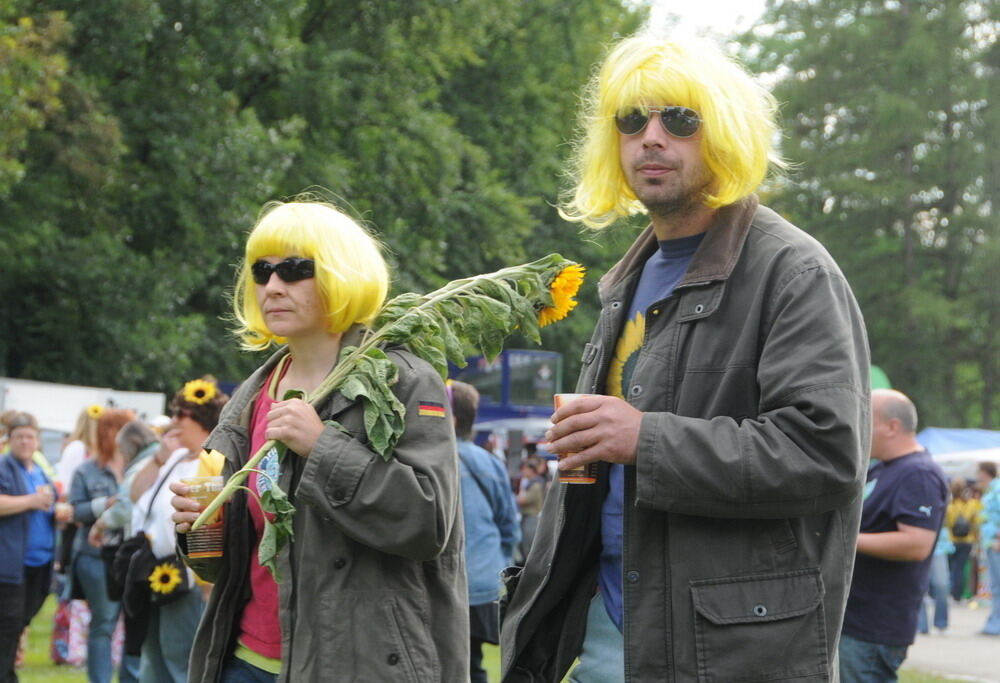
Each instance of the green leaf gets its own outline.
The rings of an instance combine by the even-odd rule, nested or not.
[[[271,482],[271,487],[260,496],[261,507],[264,512],[274,516],[273,520],[269,520],[266,513],[263,533],[259,544],[258,559],[261,565],[269,570],[276,582],[280,583],[281,579],[277,563],[277,557],[280,552],[294,536],[294,519],[295,509],[284,492],[276,482]]]

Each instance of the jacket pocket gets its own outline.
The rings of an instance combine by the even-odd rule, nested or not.
[[[414,613],[413,606],[408,610],[403,610],[393,597],[383,601],[382,607],[385,613],[394,650],[387,654],[385,660],[392,672],[392,680],[404,680],[414,683],[440,679],[440,668],[433,664],[430,655],[433,650],[429,645],[429,638],[425,624],[418,614]]]
[[[695,637],[699,681],[706,683],[779,681],[793,679],[797,681],[828,680],[829,665],[823,601],[825,590],[819,568],[772,574],[694,581],[690,583],[695,615]]]

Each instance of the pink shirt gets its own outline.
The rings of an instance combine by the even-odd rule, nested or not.
[[[278,586],[267,569],[261,566],[258,560],[258,549],[264,526],[264,513],[254,496],[249,496],[248,502],[250,515],[256,535],[250,562],[250,574],[251,596],[241,615],[239,641],[251,651],[271,659],[281,659],[281,634],[279,612]],[[262,387],[255,403],[250,424],[250,453],[255,453],[267,440],[264,436],[267,424],[266,415],[276,401],[270,397],[269,392],[274,372]],[[269,482],[254,471],[248,478],[248,488],[260,495],[261,479],[266,490]],[[271,472],[276,480],[278,471],[277,462],[268,464],[266,455],[258,469]],[[288,361],[281,369],[281,377],[290,365]]]

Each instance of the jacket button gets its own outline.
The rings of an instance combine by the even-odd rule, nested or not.
[[[386,662],[390,665],[395,666],[399,661],[399,656],[395,653],[388,655]]]
[[[753,612],[755,616],[759,617],[763,617],[767,615],[767,609],[763,604],[758,604],[753,608]]]
[[[626,577],[627,582],[631,584],[637,584],[640,578],[639,572],[634,570],[627,572]]]
[[[335,569],[341,569],[345,566],[346,566],[347,561],[343,558],[337,558],[333,564],[333,565]]]
[[[701,304],[699,304],[695,306],[694,310],[695,314],[699,314],[703,312],[705,307]]]
[[[642,386],[638,384],[631,386],[630,393],[631,397],[637,397],[641,395],[643,391]]]
[[[615,310],[619,308],[621,306],[621,302],[619,301],[614,301],[610,303],[610,308]]]
[[[659,315],[660,311],[660,309],[655,309],[652,311],[652,315],[657,316],[655,315]]]

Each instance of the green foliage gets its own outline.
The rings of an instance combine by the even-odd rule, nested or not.
[[[260,504],[265,516],[264,530],[262,534],[258,548],[258,560],[262,567],[267,568],[277,582],[281,582],[281,576],[277,563],[278,554],[283,547],[294,538],[294,517],[295,509],[285,493],[276,482],[271,482],[271,486],[260,496]],[[267,519],[266,515],[273,515],[273,519]]]
[[[996,4],[966,0],[950,2],[853,2],[834,0],[822,3],[772,2],[760,26],[744,37],[744,53],[754,71],[772,73],[785,124],[784,154],[798,166],[787,182],[776,184],[770,204],[823,242],[841,265],[857,296],[866,318],[874,361],[885,369],[894,385],[914,397],[924,425],[997,426],[1000,401],[995,385],[1000,347],[994,333],[1000,304],[994,283],[998,236],[996,226],[997,162],[988,149],[1000,130],[993,100],[998,96],[997,30],[1000,20]],[[977,366],[980,382],[968,381],[971,366]]]
[[[0,98],[13,105],[0,134],[0,237],[5,261],[0,286],[0,319],[17,322],[0,340],[0,375],[171,392],[186,379],[206,373],[237,381],[260,360],[238,352],[230,337],[226,297],[247,231],[263,202],[311,189],[373,224],[388,249],[397,291],[426,291],[470,272],[487,272],[555,248],[601,269],[615,256],[580,246],[575,230],[560,221],[553,210],[579,89],[608,39],[635,26],[639,17],[615,0],[432,3],[306,0],[239,3],[135,1],[19,0],[0,9],[0,63],[17,67],[0,70]],[[544,335],[547,346],[566,343],[575,356],[578,336],[557,332]],[[581,316],[592,320],[596,312],[583,303]]]

